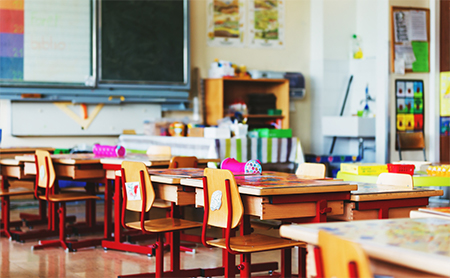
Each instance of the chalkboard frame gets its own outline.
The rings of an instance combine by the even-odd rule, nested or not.
[[[20,82],[0,81],[0,99],[8,99],[12,101],[50,102],[59,101],[71,101],[74,103],[103,103],[108,104],[144,102],[147,103],[159,103],[164,111],[169,110],[185,110],[189,98],[190,82],[189,16],[189,0],[183,0],[184,10],[184,42],[185,46],[184,51],[185,60],[184,67],[184,82],[181,84],[159,84],[150,82],[146,84],[131,84],[126,82],[110,84],[103,84],[99,81],[98,74],[99,70],[98,59],[99,51],[98,47],[99,19],[98,21],[100,10],[98,6],[100,1],[94,0],[90,0],[91,4],[91,35],[91,74],[94,80],[90,84],[82,83],[42,82]]]
[[[102,20],[102,1],[98,1],[96,10],[97,12],[97,32],[96,36],[97,42],[96,56],[97,56],[96,62],[97,74],[97,88],[115,88],[119,89],[128,88],[151,89],[185,90],[189,90],[191,85],[190,82],[190,54],[189,13],[189,0],[181,0],[183,4],[183,75],[183,81],[179,82],[167,81],[163,81],[141,80],[137,81],[118,79],[116,80],[103,78],[102,54],[102,28],[101,24]]]

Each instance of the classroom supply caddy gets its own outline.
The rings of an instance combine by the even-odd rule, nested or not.
[[[412,175],[414,174],[415,165],[411,164],[395,164],[389,163],[388,165],[387,163],[388,172],[391,173],[400,173]]]

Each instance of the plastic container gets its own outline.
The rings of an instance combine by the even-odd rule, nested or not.
[[[232,158],[225,158],[221,163],[220,168],[222,169],[226,169],[230,170],[233,174],[258,174],[262,172],[262,168],[259,161],[257,160],[250,160],[244,163],[245,162],[238,162],[236,159]]]
[[[117,145],[118,146],[103,145],[96,144],[93,148],[93,152],[96,156],[111,157],[118,157],[125,156],[126,152],[125,148],[123,146]]]
[[[390,164],[387,164],[389,174],[390,173],[398,173],[409,174],[412,176],[414,173],[415,166],[412,164],[394,164],[388,163]]]

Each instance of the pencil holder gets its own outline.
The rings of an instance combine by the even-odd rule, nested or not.
[[[258,174],[262,172],[262,168],[260,164],[259,160],[250,160],[246,162],[238,162],[236,159],[232,158],[226,158],[226,159],[222,161],[220,169],[226,169],[230,170],[233,174]]]
[[[93,153],[97,156],[112,157],[125,156],[126,152],[125,148],[123,146],[117,145],[118,146],[103,145],[95,144],[93,148]]]

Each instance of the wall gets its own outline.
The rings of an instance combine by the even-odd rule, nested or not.
[[[312,149],[315,154],[328,154],[332,143],[332,137],[322,137],[322,116],[339,116],[343,103],[350,76],[353,78],[343,115],[348,117],[355,114],[365,105],[361,102],[365,97],[365,89],[368,84],[370,95],[377,100],[369,103],[370,108],[377,116],[376,121],[384,121],[386,112],[383,104],[387,93],[387,87],[383,86],[388,77],[386,63],[382,62],[388,58],[387,25],[383,16],[388,13],[388,6],[386,1],[368,1],[346,0],[339,1],[325,0],[312,1],[311,8],[311,32],[315,35],[311,37],[311,90],[314,97],[312,104],[313,108],[312,113],[312,137],[317,138]],[[341,155],[358,155],[358,138],[337,138],[333,154]],[[386,142],[382,142],[386,136],[383,132],[387,125],[377,123],[377,135],[380,131],[382,136],[377,136],[377,140],[366,140],[366,146],[377,147],[377,153],[385,154]],[[362,40],[363,59],[354,59],[350,58],[351,40],[353,34],[357,34]],[[366,161],[376,161],[384,162],[385,156],[378,157],[374,151],[369,150],[364,153]]]
[[[418,79],[424,81],[424,89],[425,93],[424,97],[425,107],[424,106],[425,111],[424,115],[425,119],[425,140],[426,144],[427,160],[433,161],[437,161],[437,146],[434,142],[437,137],[436,132],[436,121],[439,121],[438,116],[438,108],[436,111],[436,96],[438,96],[439,92],[431,81],[430,76],[434,75],[433,72],[434,71],[433,66],[434,63],[430,53],[430,73],[407,73],[403,75],[390,72],[389,92],[390,126],[390,140],[389,144],[390,148],[390,155],[391,161],[395,161],[399,160],[398,152],[395,148],[396,124],[395,113],[395,79]],[[430,8],[430,1],[426,0],[414,0],[410,1],[394,0],[389,1],[390,6],[404,6],[411,7]],[[423,153],[415,151],[405,151],[402,155],[403,160],[423,160]],[[437,41],[430,38],[430,51],[431,53],[436,42]],[[430,30],[433,32],[432,18],[430,18]],[[391,27],[388,32],[391,33]]]
[[[310,120],[312,95],[309,86],[309,57],[310,47],[309,43],[310,37],[310,0],[285,0],[285,49],[263,49],[223,47],[211,47],[207,46],[206,28],[207,24],[207,1],[203,0],[190,0],[191,16],[191,28],[191,65],[193,68],[198,67],[202,78],[206,78],[211,63],[216,59],[227,60],[240,65],[246,65],[248,70],[263,70],[300,72],[306,77],[306,96],[304,99],[291,101],[290,127],[293,129],[293,135],[299,137],[304,151],[309,151],[311,147],[311,124]]]
[[[311,94],[309,86],[309,71],[310,9],[310,0],[285,0],[285,49],[224,48],[220,47],[207,47],[206,42],[206,16],[207,0],[190,0],[191,60],[191,68],[200,68],[200,78],[206,78],[210,63],[216,58],[230,61],[234,63],[246,65],[247,69],[302,72],[306,79],[306,99],[292,101],[291,106],[290,122],[294,135],[300,138],[304,150],[309,151],[311,144],[311,124],[310,120],[311,110]],[[60,147],[70,147],[80,143],[91,144],[98,142],[105,144],[115,144],[116,138],[112,137],[31,137],[22,138],[10,136],[10,101],[0,100],[0,126],[3,130],[2,146],[36,146],[40,145]],[[184,112],[163,113],[166,117],[177,118],[190,117],[192,113]],[[111,120],[114,120],[115,115],[111,115]],[[26,117],[31,115],[23,115]]]

